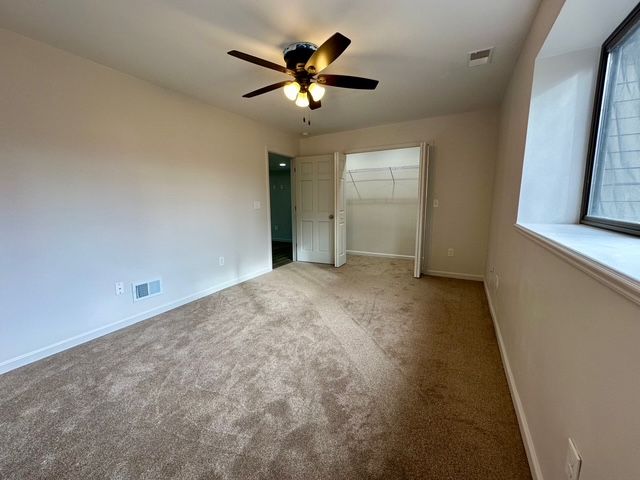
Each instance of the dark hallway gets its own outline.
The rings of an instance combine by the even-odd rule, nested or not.
[[[271,219],[272,259],[272,265],[274,269],[287,264],[293,261],[293,236],[292,207],[291,174],[291,158],[269,152],[270,215]]]

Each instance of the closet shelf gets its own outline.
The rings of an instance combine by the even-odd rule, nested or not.
[[[403,182],[416,182],[417,186],[419,171],[419,165],[410,166],[382,167],[351,169],[347,170],[350,182],[353,186],[359,200],[362,200],[363,198],[357,184],[372,182],[391,182],[391,199],[395,199],[396,187],[396,183]]]

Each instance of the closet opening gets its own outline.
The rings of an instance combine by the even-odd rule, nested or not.
[[[347,217],[347,254],[352,255],[361,255],[415,260],[417,248],[418,230],[424,228],[419,216],[421,192],[421,159],[423,154],[421,146],[346,154],[345,190]]]

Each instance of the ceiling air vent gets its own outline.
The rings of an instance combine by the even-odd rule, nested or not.
[[[491,48],[474,51],[469,53],[469,60],[468,64],[470,68],[471,67],[490,63],[492,58],[493,52],[493,47]]]
[[[161,279],[155,279],[150,281],[139,283],[133,283],[133,293],[134,301],[143,300],[141,299],[147,298],[158,295],[162,293],[162,284]]]

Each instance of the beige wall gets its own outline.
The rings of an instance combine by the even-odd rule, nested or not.
[[[292,155],[298,152],[297,138],[222,111],[8,31],[0,30],[0,286],[0,372],[127,324],[270,268],[265,148]],[[130,283],[159,277],[163,278],[165,294],[133,304]],[[115,281],[125,281],[125,295],[114,296]],[[218,256],[226,257],[225,266],[219,266]],[[262,202],[262,209],[254,209],[255,199]]]
[[[640,478],[640,416],[637,411],[640,400],[640,307],[626,299],[520,234],[512,227],[516,220],[534,62],[537,53],[563,4],[562,0],[544,0],[515,71],[503,104],[492,216],[488,270],[494,267],[500,279],[498,288],[490,287],[491,296],[508,361],[537,456],[541,479],[557,480],[566,478],[563,471],[568,438],[572,436],[583,457],[581,480],[630,480]]]
[[[300,140],[300,149],[302,156],[337,151],[345,152],[382,146],[425,141],[433,146],[431,160],[430,205],[429,209],[431,229],[429,243],[428,270],[455,273],[482,277],[484,273],[488,236],[488,229],[497,138],[498,112],[493,109],[432,118],[317,136]],[[447,248],[454,248],[455,257],[447,257]],[[432,208],[434,198],[439,200],[439,208]]]
[[[370,253],[394,256],[414,256],[415,252],[416,228],[418,209],[418,201],[403,200],[392,202],[366,202],[351,201],[347,202],[347,250],[351,252]]]

